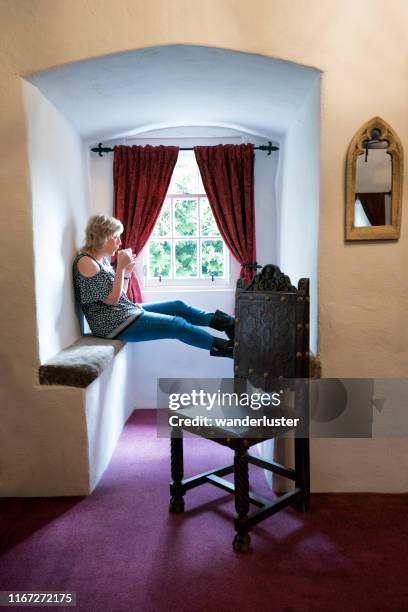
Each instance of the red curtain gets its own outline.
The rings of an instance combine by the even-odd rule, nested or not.
[[[232,254],[241,264],[241,277],[250,282],[256,272],[255,222],[254,215],[254,147],[251,143],[240,145],[219,145],[211,147],[197,146],[194,150],[206,193],[217,224],[223,239]]]
[[[359,199],[370,223],[374,226],[385,225],[385,193],[359,193],[355,195],[359,198]]]
[[[179,147],[154,146],[122,146],[114,146],[113,178],[114,182],[114,216],[122,222],[124,227],[122,238],[124,248],[130,248],[138,256],[145,245],[155,225],[168,189],[172,174],[177,160]],[[127,292],[129,299],[135,302],[141,302],[142,298],[139,284],[136,274],[132,273]]]

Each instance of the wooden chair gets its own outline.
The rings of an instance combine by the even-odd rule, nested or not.
[[[169,511],[173,513],[184,512],[184,495],[188,490],[208,482],[234,494],[236,511],[235,526],[236,534],[233,541],[234,550],[244,552],[249,549],[251,528],[273,514],[291,504],[304,513],[309,509],[310,484],[308,424],[308,387],[306,379],[309,375],[309,283],[307,279],[300,279],[297,290],[277,266],[267,265],[247,287],[243,281],[238,281],[236,296],[236,318],[234,360],[234,389],[238,394],[246,392],[248,380],[255,387],[270,393],[284,388],[291,391],[294,401],[290,407],[280,407],[269,410],[265,408],[263,414],[276,417],[300,415],[303,426],[302,432],[296,431],[294,446],[294,469],[250,455],[247,450],[259,442],[279,436],[293,428],[289,426],[285,427],[247,428],[221,426],[208,428],[191,427],[184,425],[184,418],[193,416],[189,410],[178,411],[180,427],[174,428],[171,440],[171,498]],[[183,429],[233,449],[234,459],[232,464],[222,466],[187,479],[183,479]],[[248,467],[249,463],[294,481],[294,489],[274,500],[266,499],[249,490]],[[221,477],[230,473],[234,473],[234,484]],[[249,410],[251,417],[258,417],[260,413]],[[259,508],[249,514],[250,504]],[[243,414],[240,408],[237,413]]]

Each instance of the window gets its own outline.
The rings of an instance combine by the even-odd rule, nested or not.
[[[229,282],[229,256],[228,251],[218,229],[202,183],[200,174],[193,151],[180,151],[178,159],[163,207],[154,229],[144,251],[144,273],[146,286],[196,285],[201,286],[226,286]]]

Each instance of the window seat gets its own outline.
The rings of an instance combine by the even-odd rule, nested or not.
[[[91,383],[99,377],[125,345],[122,341],[92,337],[93,336],[84,336],[40,366],[39,373],[39,382],[43,385],[62,385],[74,387],[84,388],[88,387]]]
[[[52,475],[41,489],[36,489],[35,494],[51,496],[64,495],[88,495],[94,490],[109,462],[125,423],[135,408],[137,390],[133,383],[133,359],[134,351],[130,345],[121,341],[90,336],[83,336],[40,366],[39,371],[40,388],[44,393],[44,406],[50,410],[49,419],[45,421],[43,430],[48,427],[47,443],[50,448],[57,447],[48,471]]]

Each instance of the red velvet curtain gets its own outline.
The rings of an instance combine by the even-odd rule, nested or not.
[[[113,178],[114,182],[114,216],[122,222],[124,227],[122,238],[124,248],[130,248],[138,256],[145,245],[155,225],[168,189],[172,174],[177,160],[179,148],[163,146],[122,146],[114,146]],[[141,302],[142,298],[139,284],[136,274],[132,273],[127,292],[129,299],[135,302]]]
[[[194,150],[206,193],[217,224],[223,239],[232,254],[241,264],[241,277],[250,282],[256,272],[255,222],[254,215],[254,148],[252,144],[240,145],[219,145],[211,147],[197,146]]]
[[[359,193],[355,195],[359,197],[360,201],[370,223],[374,226],[385,225],[385,193]]]

